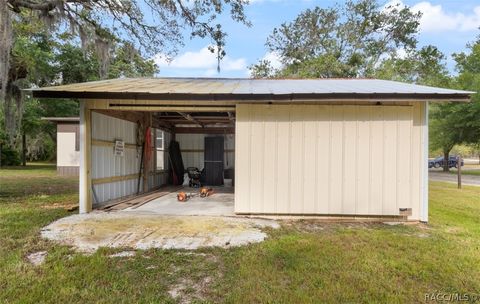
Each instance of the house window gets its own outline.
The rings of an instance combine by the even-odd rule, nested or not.
[[[164,132],[160,130],[156,129],[155,130],[155,139],[156,159],[156,170],[164,170]]]

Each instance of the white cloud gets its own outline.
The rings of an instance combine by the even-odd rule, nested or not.
[[[408,54],[406,50],[403,48],[399,48],[397,49],[396,50],[396,56],[401,59],[405,59],[406,58]]]
[[[183,53],[169,61],[166,57],[161,54],[156,55],[154,58],[155,63],[162,69],[163,68],[185,70],[199,70],[203,71],[204,76],[214,76],[217,72],[217,62],[216,53],[212,53],[207,46],[197,51],[188,51]],[[247,69],[246,60],[245,58],[233,58],[227,55],[220,61],[220,67],[222,71],[241,71]]]
[[[420,22],[420,31],[425,32],[459,31],[472,31],[477,30],[480,26],[480,6],[474,7],[469,14],[463,14],[465,13],[446,11],[441,4],[435,5],[427,1],[423,1],[411,6],[411,10],[415,12],[421,11],[422,15]],[[401,6],[405,6],[401,0],[392,0],[385,6],[398,4]]]
[[[268,60],[273,68],[278,69],[282,67],[283,65],[281,61],[281,57],[278,53],[273,51],[274,52],[267,52],[262,59],[263,60]]]
[[[449,13],[444,10],[441,5],[433,5],[428,2],[420,2],[412,7],[412,10],[422,12],[422,17],[420,26],[422,31],[428,32],[432,32],[448,30],[466,31],[475,30],[480,26],[480,6],[478,6],[473,9],[471,14],[466,15],[462,13]]]
[[[269,61],[271,66],[275,69],[280,69],[283,67],[283,63],[282,63],[280,54],[278,52],[272,51],[273,52],[268,52],[259,60],[258,60],[255,64],[261,61],[263,61],[265,60]],[[251,71],[249,69],[246,74],[247,77],[252,77]]]

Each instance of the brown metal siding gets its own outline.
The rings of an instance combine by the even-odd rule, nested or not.
[[[57,174],[60,176],[79,176],[79,166],[57,166]]]

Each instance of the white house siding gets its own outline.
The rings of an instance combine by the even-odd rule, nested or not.
[[[92,181],[102,178],[117,177],[138,174],[140,165],[141,147],[126,146],[124,152],[124,156],[115,156],[113,152],[113,145],[95,144],[95,141],[112,143],[116,140],[123,140],[126,145],[136,145],[136,124],[132,122],[112,117],[95,112],[92,112],[92,130],[91,173]],[[137,188],[138,178],[129,178],[131,179],[106,183],[94,184],[94,191],[99,203],[137,193]],[[166,174],[149,176],[149,189],[166,183]],[[140,185],[140,190],[143,190],[142,179]],[[150,162],[153,168],[153,150],[152,153],[152,161]]]
[[[373,216],[399,215],[399,208],[412,208],[412,215],[409,219],[420,220],[423,200],[423,157],[424,113],[425,103],[419,102],[402,106],[346,105],[236,105],[236,168],[235,213],[268,214],[367,215]]]
[[[73,132],[57,132],[57,166],[70,167],[79,166],[79,151],[75,151],[76,138],[76,134]]]
[[[179,143],[185,168],[190,167],[196,167],[200,169],[200,170],[204,168],[204,138],[208,136],[223,136],[225,149],[224,164],[225,168],[234,168],[235,159],[235,155],[234,151],[235,147],[235,136],[232,134],[218,135],[196,134],[176,134],[176,139]]]

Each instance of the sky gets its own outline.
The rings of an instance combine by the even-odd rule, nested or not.
[[[269,52],[265,45],[266,40],[273,29],[283,23],[292,21],[301,12],[309,8],[319,7],[329,7],[340,1],[320,0],[250,0],[250,4],[246,8],[246,16],[252,23],[251,28],[235,22],[223,15],[219,20],[228,35],[226,41],[226,50],[227,54],[221,62],[221,71],[217,73],[217,61],[215,55],[208,50],[210,40],[200,39],[189,39],[187,34],[185,46],[180,49],[178,54],[172,61],[168,62],[159,54],[154,58],[161,71],[157,76],[182,77],[250,77],[248,66],[256,63],[261,59],[269,59],[274,66],[279,66],[278,56]],[[430,44],[437,46],[447,57],[447,66],[454,73],[454,62],[450,54],[457,52],[465,51],[467,43],[475,40],[480,33],[480,0],[413,1],[407,0],[385,0],[385,6],[391,2],[409,6],[414,11],[421,11],[423,15],[420,24],[420,31],[418,35],[419,47]]]

